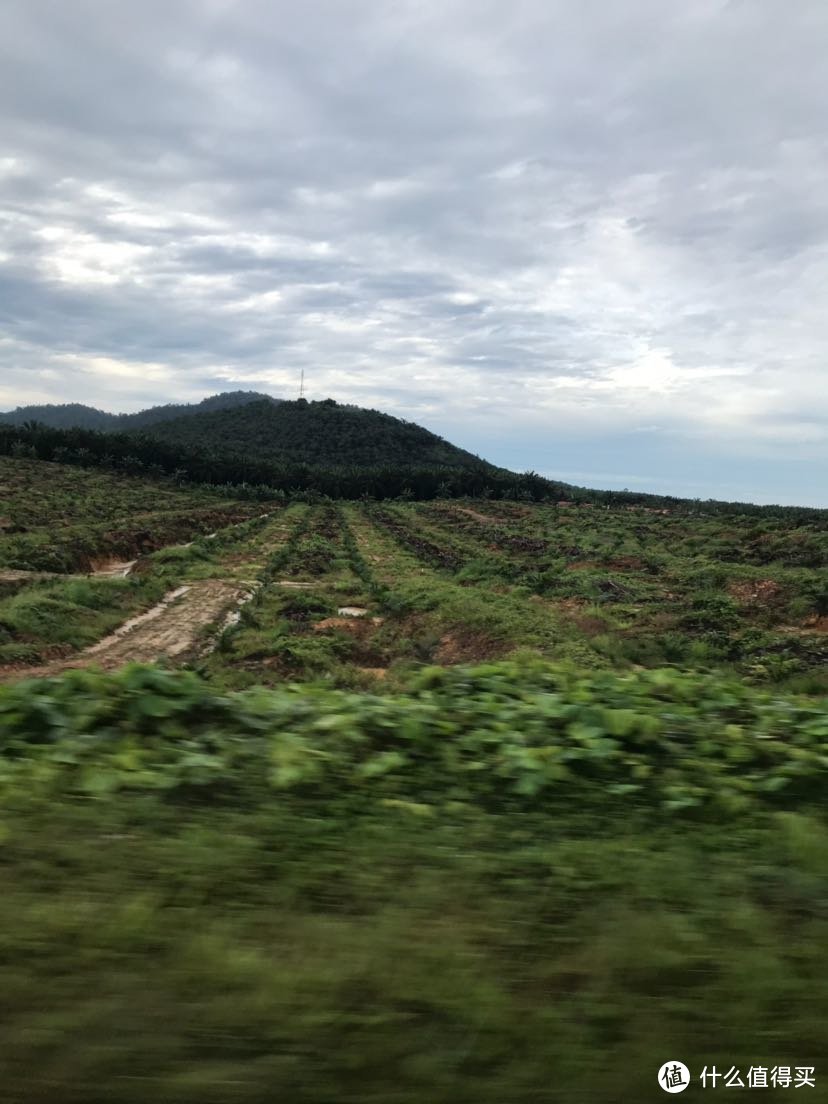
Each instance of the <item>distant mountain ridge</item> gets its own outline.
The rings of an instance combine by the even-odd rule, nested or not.
[[[187,404],[166,404],[148,408],[131,414],[113,414],[88,405],[76,403],[62,404],[28,405],[8,412],[0,412],[0,423],[19,425],[34,421],[57,429],[80,428],[111,432],[128,432],[142,429],[147,426],[172,419],[239,407],[254,402],[280,403],[282,400],[258,392],[237,390],[213,395],[197,403]]]

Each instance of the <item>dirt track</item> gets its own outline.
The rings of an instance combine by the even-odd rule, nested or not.
[[[131,662],[149,663],[166,658],[179,658],[197,649],[204,626],[216,621],[250,594],[250,586],[216,580],[194,581],[169,592],[162,601],[150,610],[124,623],[114,633],[74,656],[44,665],[15,671],[13,677],[46,677],[72,668],[95,667],[112,670]]]

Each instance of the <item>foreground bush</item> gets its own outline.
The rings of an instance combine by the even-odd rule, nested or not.
[[[506,664],[468,670],[425,670],[403,696],[380,698],[310,688],[220,696],[194,676],[140,668],[105,677],[84,673],[6,688],[0,694],[3,810],[0,817],[0,1056],[4,1100],[14,1104],[271,1104],[523,1104],[657,1099],[656,1070],[669,1058],[683,1061],[697,1080],[703,1067],[816,1066],[815,1101],[826,1096],[820,1058],[828,1049],[828,832],[824,820],[825,719],[814,706],[707,679],[646,671],[628,679]]]
[[[714,676],[655,670],[622,676],[601,672],[574,674],[539,662],[494,664],[470,669],[424,669],[407,693],[387,697],[301,686],[219,695],[194,675],[136,667],[108,677],[77,671],[56,679],[26,682],[0,689],[0,787],[30,786],[90,794],[129,789],[175,792],[289,791],[311,799],[408,800],[436,809],[449,802],[481,802],[489,808],[543,808],[551,799],[565,804],[587,799],[659,807],[671,811],[711,808],[734,813],[755,803],[821,802],[828,773],[828,714],[817,701],[777,696]]]

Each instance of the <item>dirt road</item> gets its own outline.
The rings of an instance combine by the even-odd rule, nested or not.
[[[252,591],[249,585],[215,580],[202,580],[183,585],[171,591],[152,609],[126,622],[110,635],[76,655],[37,667],[21,669],[12,673],[14,678],[47,677],[72,668],[97,667],[111,671],[132,662],[148,663],[168,658],[180,658],[198,651],[204,645],[203,630],[206,625],[223,620],[227,613],[247,599]]]

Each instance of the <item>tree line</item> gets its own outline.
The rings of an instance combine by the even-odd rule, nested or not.
[[[58,429],[31,422],[21,426],[0,423],[0,456],[27,458],[174,481],[178,484],[208,484],[241,498],[318,497],[352,500],[363,498],[424,500],[469,497],[531,502],[565,502],[572,505],[614,508],[635,507],[708,515],[735,514],[782,518],[802,524],[826,524],[828,511],[815,508],[694,500],[637,492],[581,488],[546,478],[534,472],[514,473],[482,462],[462,468],[433,464],[378,463],[370,465],[316,465],[295,461],[278,463],[226,453],[189,449],[140,434],[111,433],[77,428]]]

